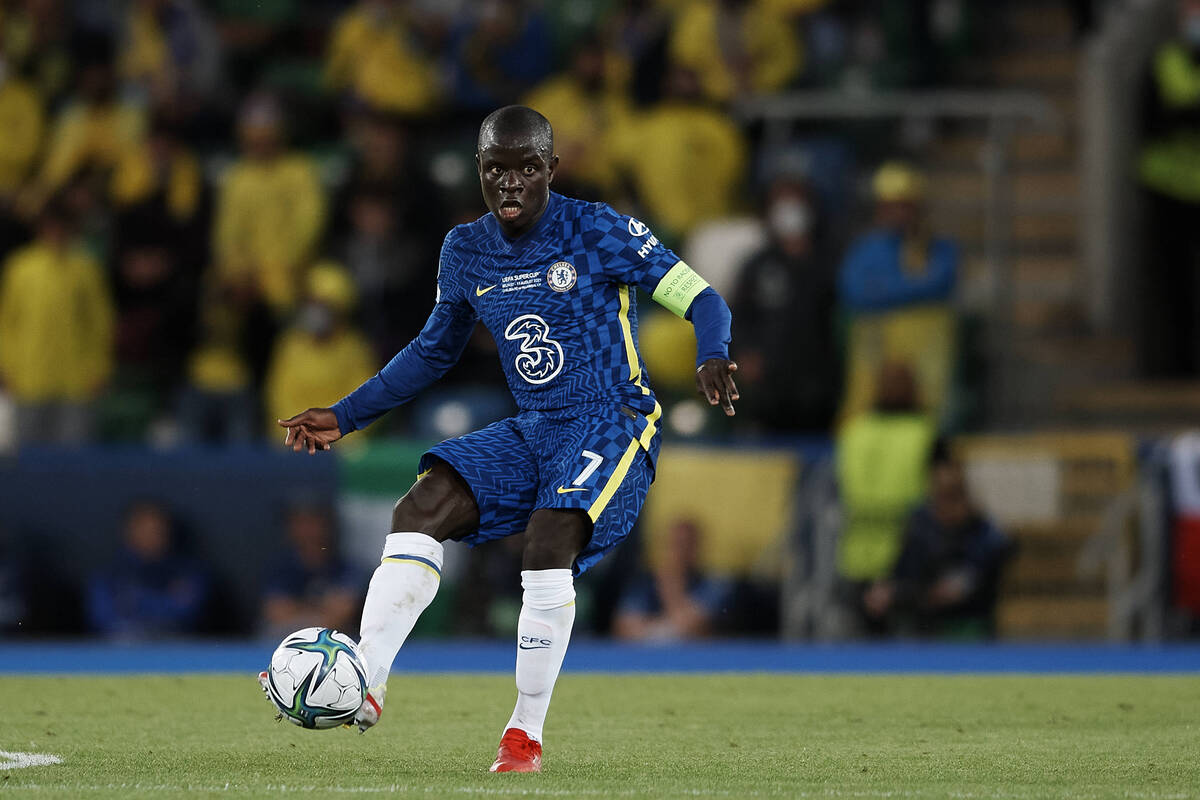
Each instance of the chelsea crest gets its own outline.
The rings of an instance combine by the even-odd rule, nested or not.
[[[556,292],[566,292],[575,286],[577,278],[576,270],[572,264],[566,261],[558,261],[551,266],[547,273],[547,282],[550,288]]]

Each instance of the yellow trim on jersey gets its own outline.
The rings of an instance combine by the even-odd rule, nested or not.
[[[641,380],[642,376],[640,361],[634,341],[629,317],[630,303],[629,285],[621,284],[618,290],[620,305],[618,318],[622,330],[627,360],[629,367],[629,377],[631,381],[638,385],[644,395],[650,395],[650,389]]]
[[[631,381],[638,382],[640,378],[640,364],[633,337],[629,317],[630,303],[629,286],[625,284],[620,284],[618,291],[620,305],[619,310],[619,321],[623,335],[627,360],[630,372],[629,377]]]
[[[614,495],[627,474],[639,447],[647,452],[656,430],[656,424],[662,413],[662,407],[655,401],[655,408],[646,418],[646,423],[639,437],[632,439],[598,497],[588,509],[587,513],[594,524]]]
[[[416,480],[419,481],[427,475],[432,471],[432,466],[430,468],[420,472],[416,475]]]

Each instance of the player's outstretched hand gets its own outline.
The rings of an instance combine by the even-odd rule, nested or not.
[[[726,415],[732,417],[735,413],[733,402],[739,399],[739,393],[732,376],[738,369],[736,362],[724,359],[715,358],[706,360],[696,371],[696,381],[698,390],[711,405],[721,405]]]
[[[333,411],[328,408],[311,408],[287,420],[278,420],[279,425],[287,430],[284,445],[289,446],[296,452],[301,452],[306,449],[311,454],[315,454],[317,450],[328,450],[333,442],[342,437]]]

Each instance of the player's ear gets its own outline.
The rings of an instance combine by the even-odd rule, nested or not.
[[[547,182],[548,184],[552,183],[559,161],[559,155],[553,155],[549,162],[548,169],[548,178]]]
[[[478,176],[482,177],[482,163],[480,153],[476,151],[474,158],[476,164]]]

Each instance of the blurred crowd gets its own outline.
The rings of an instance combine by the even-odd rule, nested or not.
[[[298,2],[7,0],[0,4],[0,386],[18,444],[104,441],[235,442],[267,436],[275,419],[336,400],[372,373],[419,330],[431,306],[438,248],[447,228],[482,213],[472,160],[474,133],[483,114],[510,101],[530,104],[552,119],[562,160],[555,188],[584,198],[605,200],[645,221],[732,298],[746,404],[737,426],[763,433],[829,433],[836,417],[865,408],[882,358],[912,358],[888,344],[906,337],[884,318],[898,307],[945,303],[953,291],[957,256],[952,243],[937,239],[921,212],[922,176],[898,163],[876,176],[877,226],[853,231],[846,202],[857,176],[848,168],[832,175],[801,146],[766,149],[759,130],[735,116],[739,101],[799,87],[878,88],[924,86],[970,75],[968,54],[985,13],[966,1],[825,3],[821,0],[489,0],[480,3],[389,0]],[[509,409],[490,341],[482,331],[439,392],[385,422],[394,432],[430,436],[453,434]],[[690,394],[690,341],[652,311],[643,315],[643,347],[661,393],[682,398]],[[942,353],[915,358],[933,409],[940,407],[954,353],[950,336]],[[846,323],[855,316],[872,319],[862,331]],[[696,427],[679,413],[679,432]]]
[[[986,622],[1001,551],[995,531],[972,511],[957,466],[938,451],[939,434],[951,427],[960,353],[954,298],[962,256],[926,212],[927,178],[889,143],[856,156],[851,143],[824,136],[765,146],[763,131],[737,114],[741,101],[803,87],[860,91],[971,82],[989,11],[965,0],[546,0],[341,0],[238,2],[230,0],[0,1],[0,405],[10,405],[17,445],[113,442],[228,444],[274,437],[274,420],[335,401],[369,376],[419,330],[432,306],[438,251],[446,229],[483,213],[472,157],[478,122],[506,102],[530,104],[552,120],[560,160],[556,190],[609,203],[643,221],[731,300],[742,403],[730,424],[704,414],[692,395],[694,342],[689,327],[643,303],[640,346],[667,412],[668,435],[733,433],[777,439],[834,436],[847,523],[839,566],[851,605],[871,630],[911,610],[974,610]],[[86,588],[87,624],[98,633],[133,636],[201,630],[213,588],[202,566],[179,554],[167,511],[148,503],[129,510],[120,562]],[[696,573],[697,525],[681,519],[669,535],[677,557],[670,570],[648,573],[608,596],[604,627],[631,638],[680,638],[745,628],[763,605],[753,592]],[[317,510],[288,517],[291,562],[268,582],[260,624],[273,632],[313,620],[351,629],[362,580],[330,556],[331,516]],[[461,362],[436,389],[375,427],[419,439],[454,435],[510,411],[492,341],[479,329]]]

